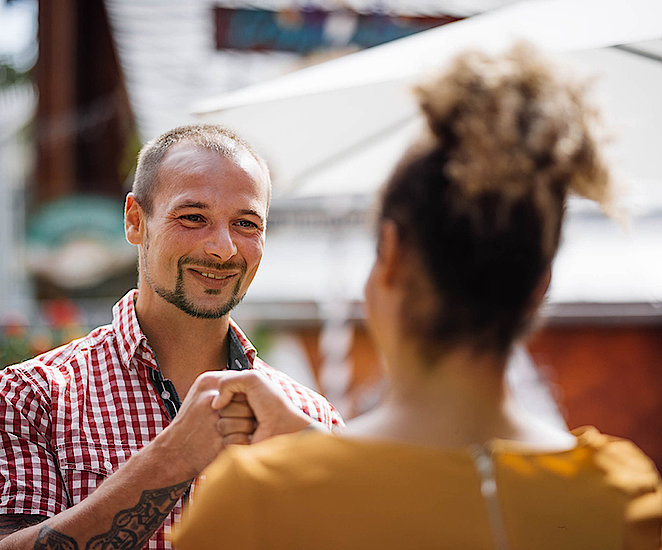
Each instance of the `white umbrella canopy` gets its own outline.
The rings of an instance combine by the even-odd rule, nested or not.
[[[198,103],[192,110],[208,121],[219,122],[237,131],[263,154],[272,168],[275,196],[290,194],[300,195],[369,193],[385,179],[418,124],[417,109],[410,91],[411,84],[427,72],[442,66],[459,51],[472,47],[498,52],[521,38],[530,41],[549,52],[573,52],[662,38],[662,3],[658,0],[632,0],[627,3],[617,0],[534,0],[514,4],[334,60]],[[595,70],[600,61],[594,55],[589,62],[589,68]]]
[[[595,317],[660,315],[656,304],[662,303],[662,243],[659,239],[662,215],[662,156],[657,152],[662,141],[662,109],[658,109],[662,88],[662,0],[539,0],[517,3],[296,72],[196,104],[195,110],[204,120],[218,122],[235,129],[263,154],[273,170],[274,197],[325,197],[336,195],[370,195],[381,185],[422,121],[409,88],[421,75],[444,64],[459,51],[472,47],[494,52],[507,48],[517,39],[525,39],[574,62],[580,74],[597,75],[596,91],[604,103],[608,125],[614,132],[613,156],[620,180],[643,190],[634,197],[635,210],[629,233],[584,209],[584,202],[572,203],[581,215],[571,217],[564,244],[558,256],[550,295],[552,304],[572,305],[570,316],[594,315],[586,305],[619,306],[608,312],[598,309]],[[247,297],[247,302],[303,302],[325,294],[338,273],[345,274],[344,298],[359,301],[372,256],[372,240],[364,234],[342,237],[353,246],[323,248],[318,237],[300,232],[295,235],[272,231],[262,267]],[[636,43],[643,56],[610,46]],[[284,249],[296,241],[298,253],[286,263]],[[310,248],[328,258],[316,260],[314,254],[299,253],[310,239]],[[333,244],[341,241],[340,237],[328,237]],[[631,305],[644,304],[641,312]]]

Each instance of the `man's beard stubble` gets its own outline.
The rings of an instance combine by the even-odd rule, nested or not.
[[[145,254],[148,246],[144,246],[141,260],[142,262],[146,281],[156,294],[185,313],[195,318],[206,319],[217,319],[223,317],[232,311],[243,299],[244,295],[239,295],[240,287],[246,273],[246,263],[227,262],[222,264],[207,260],[192,260],[186,256],[178,259],[178,273],[175,288],[171,291],[154,284],[149,275]],[[186,296],[184,287],[183,268],[187,263],[197,267],[208,268],[221,271],[229,269],[239,270],[240,274],[229,299],[223,304],[215,309],[201,309],[194,305]],[[206,289],[204,293],[212,295],[221,293],[223,289]]]

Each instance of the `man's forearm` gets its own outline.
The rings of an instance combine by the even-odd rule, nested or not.
[[[0,541],[0,550],[45,548],[81,549],[85,548],[124,549],[141,547],[161,525],[196,476],[216,457],[223,447],[223,434],[217,427],[222,412],[210,406],[218,392],[216,375],[207,374],[199,377],[193,385],[173,422],[100,485],[83,501],[38,525],[19,530]]]
[[[115,515],[109,530],[92,537],[82,546],[72,537],[66,535],[47,525],[41,526],[34,547],[35,549],[44,550],[55,548],[65,548],[76,550],[84,548],[92,550],[113,549],[130,549],[142,547],[152,535],[160,526],[171,510],[190,485],[188,481],[176,485],[159,489],[143,491],[137,505],[119,512]]]
[[[37,525],[22,529],[0,541],[0,550],[14,549],[132,549],[142,547],[159,528],[170,512],[191,484],[191,479],[180,480],[177,471],[158,459],[153,449],[145,448],[130,459],[123,467],[110,477],[89,497],[75,506]]]

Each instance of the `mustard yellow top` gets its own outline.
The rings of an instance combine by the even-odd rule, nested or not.
[[[383,550],[467,549],[564,550],[659,549],[662,520],[662,483],[653,463],[633,443],[604,435],[591,427],[574,431],[578,443],[573,450],[547,453],[527,451],[513,442],[496,441],[489,446],[497,499],[484,496],[494,484],[490,484],[490,474],[477,467],[476,457],[468,450],[449,451],[391,442],[348,438],[312,431],[276,438],[252,447],[236,447],[224,453],[207,469],[191,505],[172,538],[178,550],[230,549]],[[495,547],[495,532],[500,526],[506,545]]]

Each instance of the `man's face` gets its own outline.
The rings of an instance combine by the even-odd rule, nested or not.
[[[232,157],[184,143],[174,146],[166,155],[159,168],[151,215],[147,217],[141,244],[141,292],[152,292],[191,316],[210,319],[224,317],[240,302],[253,279],[262,257],[264,242],[269,189],[267,176],[254,158],[241,148]]]

